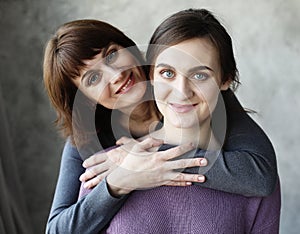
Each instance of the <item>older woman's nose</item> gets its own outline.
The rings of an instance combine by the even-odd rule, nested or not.
[[[125,73],[127,73],[125,71],[117,68],[113,68],[109,67],[105,69],[106,74],[106,78],[109,83],[114,84],[118,83],[121,80],[125,77]]]

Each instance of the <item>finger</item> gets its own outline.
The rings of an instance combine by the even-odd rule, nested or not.
[[[164,185],[169,186],[188,186],[192,185],[192,182],[187,181],[189,182],[183,181],[172,181]]]
[[[116,145],[121,145],[129,143],[133,140],[135,139],[131,138],[123,136],[124,137],[122,137],[118,140],[116,141]]]
[[[107,159],[107,154],[104,152],[99,152],[91,156],[83,162],[82,166],[85,168],[91,167],[95,165],[99,164],[103,162]]]
[[[141,142],[137,144],[134,146],[134,150],[140,151],[147,150],[153,147],[157,147],[163,144],[163,141],[162,140],[149,137],[147,138]]]
[[[96,174],[93,174],[93,172],[86,170],[79,178],[80,181],[84,182],[91,179],[91,178],[96,177]]]
[[[204,159],[200,158],[190,158],[186,159],[180,159],[171,161],[167,161],[164,166],[167,170],[182,169],[192,167],[197,167],[201,166],[202,163],[200,162]]]
[[[84,188],[90,189],[98,185],[108,174],[108,172],[104,172],[106,173],[103,173],[97,176],[92,179],[85,182],[83,186],[84,186]]]
[[[134,146],[139,143],[137,140],[133,139],[130,139],[132,140],[128,141],[120,146],[119,148],[123,149],[128,152],[131,151]]]
[[[97,176],[103,173],[109,169],[109,167],[108,163],[105,162],[105,163],[100,164],[87,169],[79,178],[80,181],[86,181],[92,179],[92,178]]]
[[[205,176],[200,174],[196,174],[180,173],[174,173],[172,180],[172,182],[196,182],[201,183],[205,182]]]
[[[163,158],[166,160],[172,159],[184,154],[194,149],[194,147],[192,143],[189,143],[187,144],[182,145],[163,151],[162,150]]]

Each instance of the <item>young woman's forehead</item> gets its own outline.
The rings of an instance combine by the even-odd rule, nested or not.
[[[193,66],[191,65],[197,66],[201,65],[211,67],[217,69],[219,66],[219,59],[218,52],[213,44],[209,40],[200,38],[195,38],[190,40],[184,41],[170,47],[162,51],[156,58],[155,65],[157,65],[160,63],[166,63],[170,65],[175,64],[179,66],[184,68],[186,66]]]

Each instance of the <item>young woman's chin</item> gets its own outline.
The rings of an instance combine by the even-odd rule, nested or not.
[[[188,129],[189,128],[199,128],[199,116],[193,111],[191,111],[187,113],[177,113],[172,110],[168,109],[167,109],[165,113],[164,117],[170,124],[172,126],[176,128]]]

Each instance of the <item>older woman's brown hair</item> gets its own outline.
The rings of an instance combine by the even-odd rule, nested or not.
[[[74,109],[74,102],[76,94],[82,96],[81,105],[87,112],[89,107],[93,109],[96,123],[92,123],[98,132],[104,129],[110,128],[110,119],[111,111],[97,103],[96,110],[89,104],[89,100],[85,98],[71,80],[79,76],[81,71],[86,65],[83,61],[92,59],[104,49],[113,43],[117,44],[128,49],[142,66],[144,64],[144,60],[139,50],[134,42],[118,29],[107,23],[96,20],[77,20],[61,25],[48,42],[45,49],[43,68],[43,72],[44,84],[51,102],[55,109],[57,114],[57,119],[54,121],[61,131],[64,137],[71,137],[73,144],[76,137],[79,141],[78,142],[84,143],[84,130],[88,131],[80,120],[84,119],[86,114]],[[107,147],[104,142],[103,147]]]

